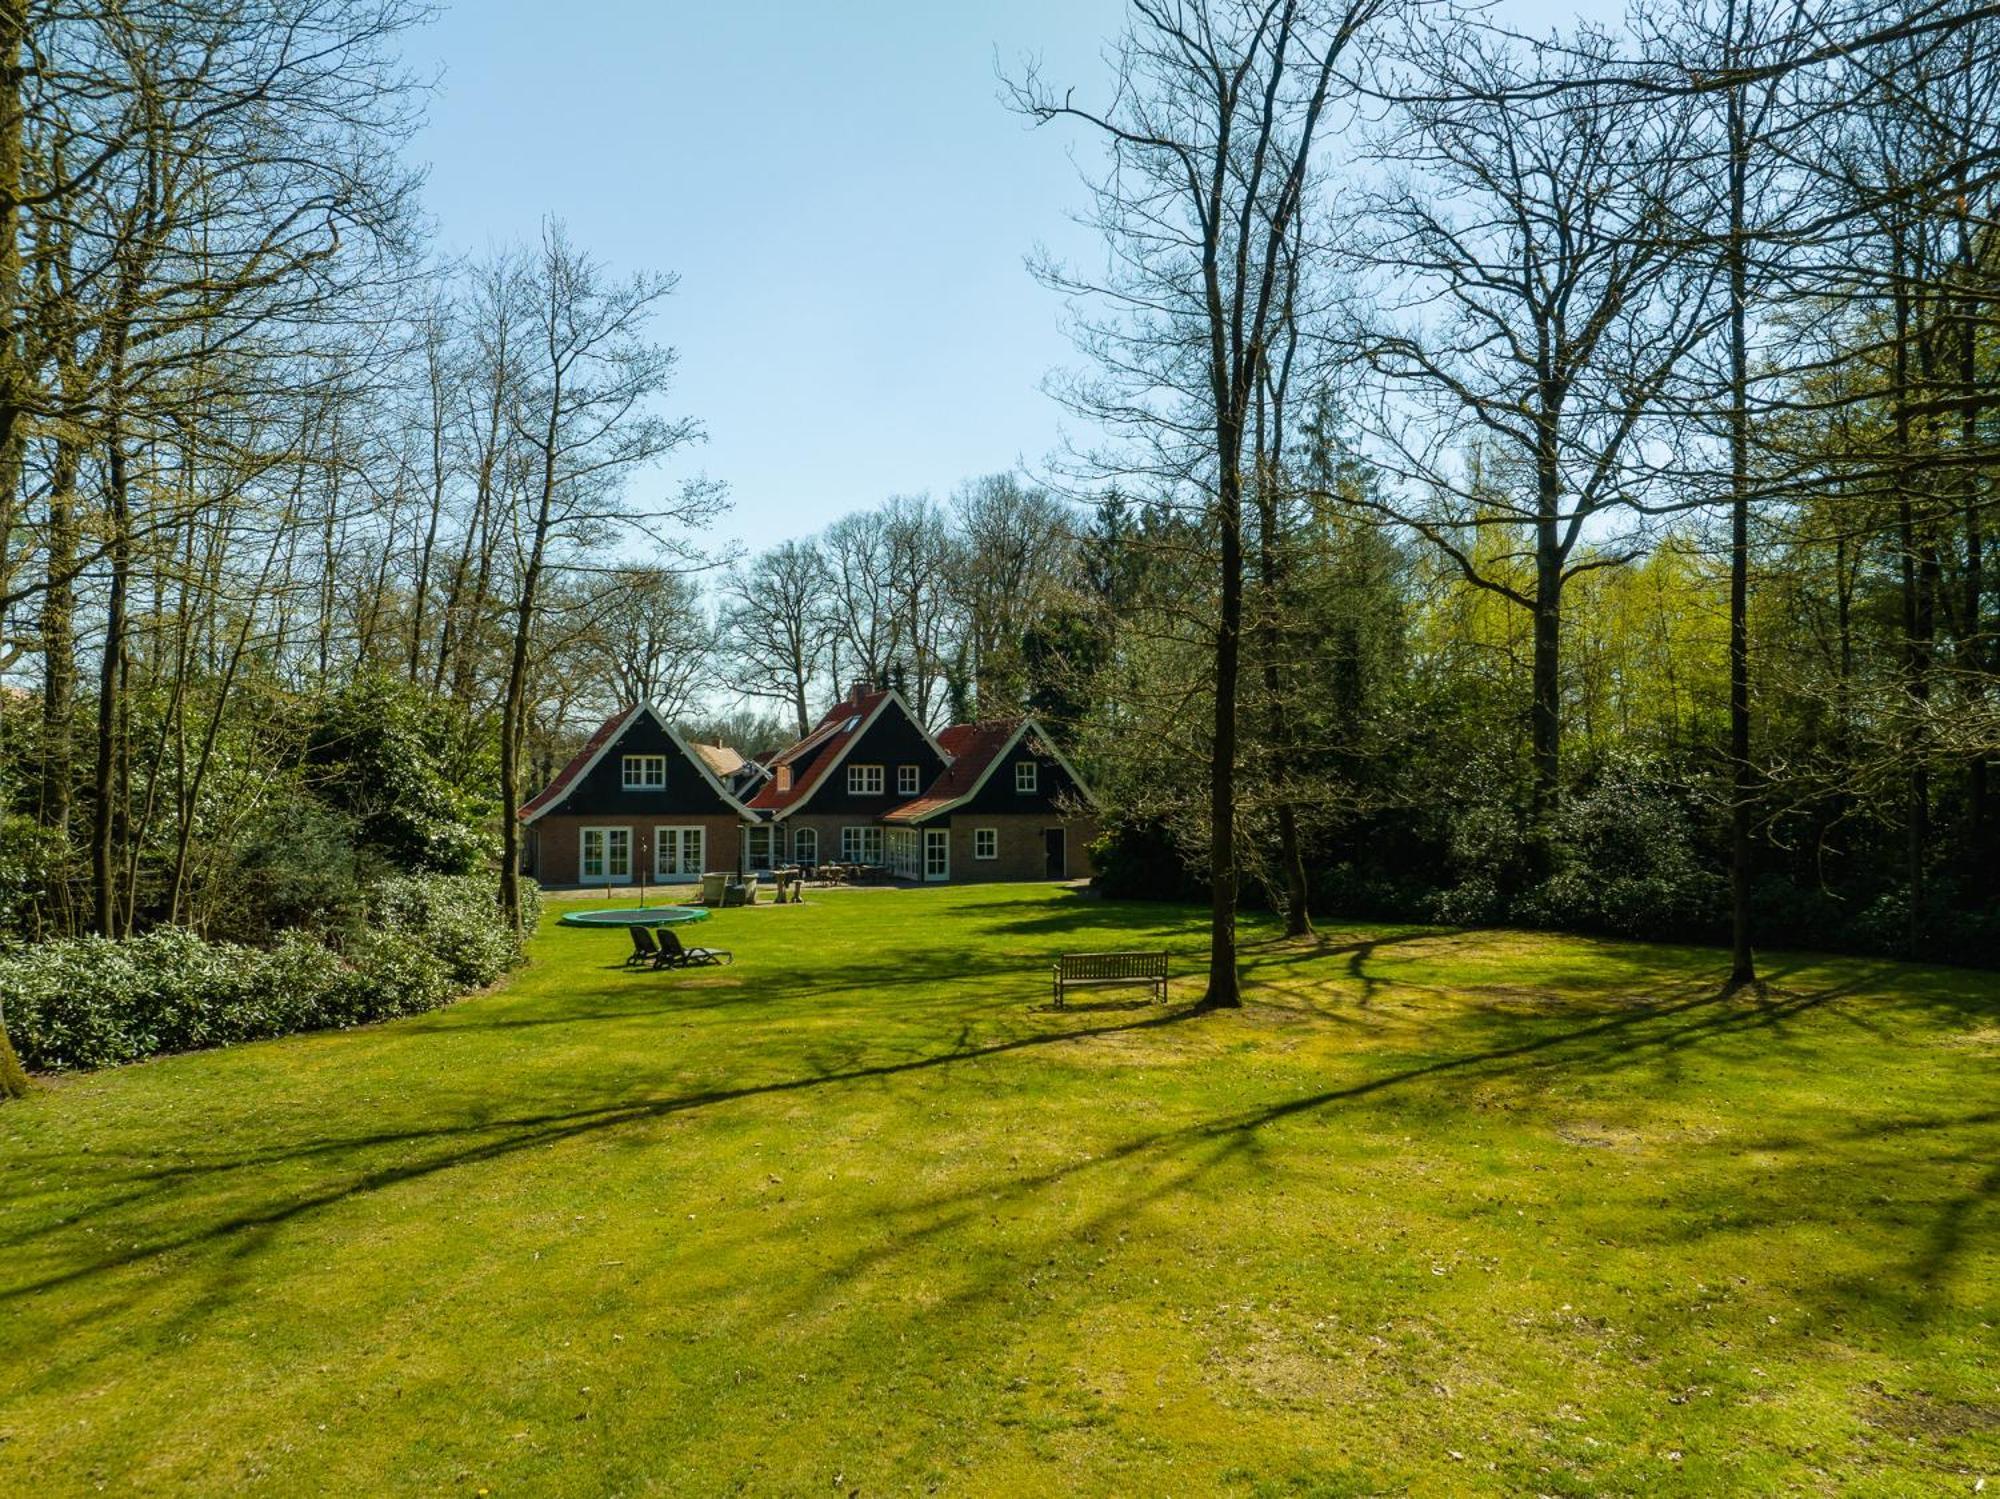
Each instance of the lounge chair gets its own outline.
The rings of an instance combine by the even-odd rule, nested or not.
[[[691,966],[717,966],[733,962],[733,952],[724,950],[685,946],[672,928],[659,928],[658,933],[658,957],[654,966],[661,968],[673,968]]]
[[[641,925],[627,927],[632,939],[634,951],[625,958],[626,966],[658,965],[660,950],[651,931]]]

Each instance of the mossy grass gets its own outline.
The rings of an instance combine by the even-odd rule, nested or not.
[[[0,1023],[0,1100],[16,1099],[27,1096],[32,1084],[21,1064],[4,1027]]]
[[[63,1078],[0,1111],[0,1492],[477,1494],[940,1493],[1504,1494],[1965,1493],[2000,1476],[1999,978],[1971,972],[1767,954],[1764,993],[1725,994],[1726,953],[1531,934],[1337,926],[1304,943],[1246,923],[1243,1010],[1202,1014],[1204,913],[1018,886],[821,893],[807,906],[719,911],[702,941],[736,950],[733,968],[670,974],[624,968],[625,933],[545,925],[526,968],[496,990],[422,1017]],[[1177,977],[1165,1008],[1114,991],[1048,1007],[1054,952],[1165,946]]]

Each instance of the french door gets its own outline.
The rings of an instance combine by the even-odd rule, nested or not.
[[[627,882],[631,879],[632,830],[628,827],[587,827],[580,830],[580,851],[579,882],[583,884],[611,884]]]
[[[654,878],[660,881],[683,878],[698,878],[705,870],[705,829],[699,826],[663,826],[654,828]]]

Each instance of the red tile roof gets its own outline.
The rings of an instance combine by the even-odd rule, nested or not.
[[[605,721],[590,737],[579,750],[543,789],[520,807],[517,816],[523,820],[562,800],[595,756],[616,734],[634,710],[629,709],[621,711]]]
[[[994,759],[1005,750],[1025,720],[1018,716],[947,727],[938,734],[938,741],[952,758],[952,763],[921,796],[884,813],[885,822],[917,823],[970,794]]]
[[[886,691],[867,692],[834,705],[811,732],[766,763],[772,774],[747,805],[760,812],[776,814],[804,800],[841,756],[849,742],[888,696]],[[779,769],[790,767],[790,786],[783,791],[779,791]]]

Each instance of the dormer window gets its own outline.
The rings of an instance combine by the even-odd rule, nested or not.
[[[898,794],[912,796],[919,792],[921,770],[920,766],[907,764],[898,766]]]
[[[622,783],[625,790],[660,789],[666,785],[666,755],[625,755],[622,761]]]
[[[868,765],[850,765],[847,770],[847,788],[850,795],[882,795],[885,789],[885,769],[881,764]]]
[[[1038,788],[1038,768],[1035,762],[1026,760],[1015,763],[1014,771],[1015,791],[1020,794],[1034,794]]]

